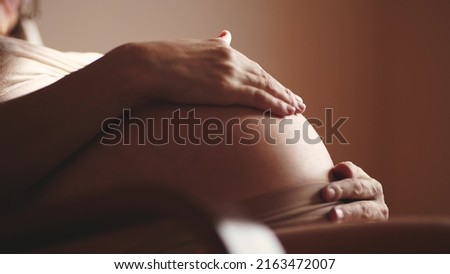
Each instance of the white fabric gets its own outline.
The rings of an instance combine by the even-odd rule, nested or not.
[[[30,93],[34,91],[38,90],[55,82],[67,75],[82,68],[101,57],[103,55],[96,53],[86,53],[62,52],[42,46],[33,45],[25,41],[13,38],[0,36],[0,102],[13,99]]]

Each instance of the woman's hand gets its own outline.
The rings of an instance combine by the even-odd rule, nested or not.
[[[339,180],[330,184],[322,190],[322,195],[325,200],[329,202],[341,200],[352,202],[334,207],[329,214],[330,220],[341,223],[356,222],[379,221],[384,221],[388,219],[389,215],[389,211],[384,199],[383,189],[381,184],[376,180],[372,178],[359,167],[351,162],[343,162],[338,164],[333,168],[334,176]]]
[[[223,31],[218,38],[206,40],[183,40],[167,42],[153,42],[142,44],[131,44],[132,56],[138,56],[132,60],[132,67],[138,70],[130,71],[130,75],[136,84],[132,89],[140,91],[142,101],[160,101],[183,104],[234,105],[243,105],[257,108],[263,110],[272,109],[273,113],[282,116],[303,112],[306,107],[301,98],[285,87],[266,72],[257,64],[230,46],[231,40],[231,32]]]

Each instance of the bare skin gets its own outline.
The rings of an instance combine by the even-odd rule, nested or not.
[[[6,35],[10,33],[10,32],[14,27],[17,23],[19,16],[19,15],[17,11],[20,4],[20,0],[0,0],[0,35]]]
[[[232,142],[232,146],[225,144],[225,140],[217,145],[193,145],[188,142],[184,145],[176,144],[174,130],[170,127],[169,144],[160,146],[138,143],[144,132],[135,124],[131,126],[125,125],[121,136],[129,136],[129,145],[119,144],[108,146],[100,144],[100,137],[83,148],[72,157],[60,168],[25,195],[14,198],[17,203],[12,203],[1,222],[5,234],[19,236],[40,231],[50,231],[68,226],[71,235],[75,224],[87,224],[88,228],[108,223],[108,230],[119,229],[125,225],[121,221],[126,216],[142,215],[138,221],[134,220],[129,222],[144,225],[144,231],[151,228],[145,226],[154,205],[151,200],[155,199],[152,192],[157,185],[179,190],[215,206],[235,204],[261,194],[268,193],[289,186],[316,183],[322,188],[324,182],[331,182],[333,176],[348,176],[350,163],[343,163],[337,166],[335,175],[329,173],[334,168],[330,157],[322,142],[314,144],[306,142],[304,136],[293,144],[286,144],[286,140],[292,139],[296,131],[302,133],[306,130],[309,139],[317,139],[317,134],[302,115],[298,115],[274,119],[275,123],[270,126],[271,136],[278,144],[270,144],[263,138],[266,133],[262,112],[240,107],[182,107],[175,105],[159,105],[141,109],[133,114],[133,118],[155,118],[155,127],[146,127],[147,135],[162,136],[161,128],[162,119],[172,117],[175,110],[181,110],[181,116],[185,118],[189,110],[195,109],[195,117],[204,121],[213,117],[222,121],[225,128],[227,123],[234,118],[253,119],[262,122],[252,128],[256,130],[261,138],[258,142],[247,145],[239,145],[240,138],[249,138],[248,134],[239,129],[239,125],[223,136]],[[359,212],[355,203],[355,215],[370,220],[382,220],[387,217],[387,211],[379,210],[385,214],[369,216],[364,212]],[[359,195],[367,195],[367,200],[373,199],[363,186]],[[72,247],[63,244],[60,251],[69,252]],[[287,120],[292,121],[280,131],[280,123]],[[183,127],[179,136],[188,136],[187,127]],[[95,246],[96,241],[94,236],[93,242],[87,239],[87,246]],[[357,218],[346,217],[342,222],[348,221],[357,222]],[[133,231],[129,235],[126,229],[123,237],[132,237]],[[118,248],[130,247],[124,241]],[[204,132],[200,131],[199,137],[205,140]],[[298,197],[306,200],[311,197]],[[129,202],[121,203],[122,198]],[[26,226],[31,222],[34,226]]]
[[[0,136],[2,178],[4,190],[2,194],[5,198],[21,191],[34,184],[50,173],[81,147],[98,134],[100,124],[105,118],[118,115],[126,107],[137,108],[148,103],[165,101],[179,103],[215,104],[224,105],[243,104],[264,110],[271,108],[276,115],[283,116],[293,112],[302,112],[305,107],[300,98],[294,95],[264,71],[258,65],[230,47],[228,43],[232,36],[226,31],[219,38],[203,41],[158,42],[142,44],[130,44],[117,48],[96,62],[66,77],[54,84],[16,99],[0,103],[0,125],[9,130]],[[377,201],[367,205],[365,209],[378,219],[387,215],[380,211],[380,205],[385,205],[379,183],[372,179],[366,186],[369,191],[374,188],[378,189],[378,193],[359,193],[356,199],[353,189],[362,189],[357,180],[334,183],[336,187],[346,189],[338,196],[324,195],[327,200],[353,198],[356,204],[342,206],[357,218],[366,219],[361,214],[360,200]],[[212,89],[209,78],[201,79],[194,76],[188,76],[189,72],[197,75],[202,68],[210,74],[217,70],[216,76],[221,84],[217,89]],[[181,81],[159,81],[157,75],[174,73],[173,78]],[[172,52],[169,62],[159,62],[168,52]],[[208,62],[199,48],[209,50]],[[188,93],[183,90],[184,85],[192,88]],[[12,143],[20,143],[20,146],[11,146]],[[40,112],[37,120],[36,111]],[[143,78],[144,71],[148,71]],[[182,69],[186,66],[191,69]]]
[[[117,146],[107,148],[98,144],[99,127],[104,119],[119,115],[124,108],[132,108],[142,118],[163,118],[175,110],[173,104],[197,105],[198,115],[204,119],[214,115],[224,121],[232,117],[253,117],[261,120],[261,112],[255,113],[255,109],[265,110],[270,108],[280,118],[305,111],[305,105],[300,98],[273,78],[258,65],[231,47],[231,34],[225,30],[217,38],[206,40],[190,40],[122,45],[96,62],[46,87],[16,99],[0,102],[0,127],[4,129],[0,138],[0,179],[2,183],[2,213],[9,215],[3,219],[3,231],[18,235],[37,228],[52,230],[61,225],[80,224],[116,211],[106,205],[117,205],[113,195],[107,196],[112,191],[132,193],[137,204],[145,202],[147,186],[153,184],[166,184],[218,202],[235,202],[291,184],[300,184],[311,181],[328,182],[333,165],[323,145],[310,146],[301,142],[293,146],[259,144],[251,147],[236,146],[234,150],[227,147],[193,146],[182,147],[172,144],[164,147],[150,146]],[[353,222],[361,220],[386,220],[388,215],[380,184],[367,176],[349,172],[323,191],[325,200],[351,199],[356,201],[331,210],[332,221]],[[4,34],[8,33],[17,20],[12,20],[17,14],[11,13]],[[133,213],[138,207],[121,206],[119,211],[125,214]],[[292,117],[298,122],[305,121],[302,116]],[[235,108],[236,104],[252,108]],[[329,194],[332,188],[336,195]]]
[[[380,182],[370,176],[361,168],[349,161],[337,164],[333,167],[332,171],[335,182],[325,187],[322,191],[322,196],[325,201],[331,202],[338,201],[343,199],[348,200],[355,200],[354,202],[334,207],[330,212],[329,216],[331,221],[342,223],[348,223],[366,221],[380,221],[387,220],[389,216],[389,209],[384,200],[383,188]]]
[[[70,160],[70,164],[60,169],[46,180],[47,195],[64,200],[66,196],[78,195],[73,191],[101,191],[107,188],[122,188],[124,183],[128,184],[139,183],[168,185],[200,197],[207,197],[212,202],[222,201],[234,203],[287,186],[317,182],[330,182],[330,171],[333,166],[331,159],[323,144],[308,144],[301,138],[293,144],[286,144],[286,139],[293,137],[295,130],[302,132],[306,119],[302,115],[285,117],[293,123],[284,127],[285,133],[280,133],[278,126],[283,119],[273,118],[276,124],[270,126],[271,136],[278,144],[269,144],[264,138],[265,126],[260,123],[252,127],[261,138],[258,142],[246,145],[239,144],[240,139],[250,137],[239,128],[240,125],[228,126],[227,139],[217,145],[194,145],[187,142],[185,146],[175,143],[173,127],[170,127],[169,143],[165,145],[138,144],[138,126],[132,126],[122,134],[130,136],[131,144],[106,146],[95,141],[81,150]],[[223,125],[235,118],[259,121],[263,119],[262,112],[240,107],[194,107],[196,118],[204,121],[213,117],[222,121]],[[136,116],[142,118],[154,118],[156,123],[154,128],[147,128],[150,134],[161,136],[161,120],[172,116],[172,112],[180,109],[183,116],[193,108],[169,105],[153,106],[150,111],[144,110],[136,112]],[[309,135],[318,138],[313,128],[309,126]],[[197,134],[205,141],[198,125]],[[181,136],[185,134],[186,128],[182,128]],[[224,144],[227,140],[231,144]]]
[[[188,104],[193,103],[209,105],[234,105],[241,104],[265,110],[271,108],[275,114],[282,116],[302,112],[305,108],[300,97],[296,96],[261,69],[258,65],[230,47],[227,41],[232,38],[228,31],[222,38],[200,41],[195,40],[169,43],[165,42],[157,42],[141,44],[127,44],[112,51],[103,58],[47,87],[19,98],[0,103],[0,126],[9,130],[0,137],[1,180],[6,181],[4,195],[32,184],[47,174],[78,149],[97,135],[103,119],[120,114],[122,109],[162,101]],[[214,77],[199,78],[199,70]],[[215,79],[220,86],[213,88],[211,79]],[[179,81],[169,81],[170,75]],[[20,143],[20,146],[10,146],[11,143]],[[34,115],[39,111],[39,119]]]
[[[143,132],[136,126],[126,127],[121,136],[130,136],[131,145],[120,144],[109,146],[101,145],[98,138],[81,149],[63,165],[24,195],[16,196],[3,213],[4,217],[1,221],[3,235],[25,235],[41,230],[50,230],[73,223],[83,224],[113,216],[120,213],[126,216],[153,210],[147,200],[152,198],[154,186],[161,186],[179,190],[193,197],[198,197],[206,203],[217,206],[235,204],[258,195],[294,185],[330,182],[330,171],[333,167],[331,159],[322,142],[310,145],[302,138],[293,144],[286,144],[286,140],[294,137],[294,131],[302,132],[307,127],[309,139],[317,139],[317,134],[302,115],[283,118],[273,118],[274,122],[270,127],[272,137],[278,144],[271,144],[264,138],[266,128],[261,122],[252,128],[261,136],[260,141],[245,145],[239,144],[240,139],[250,137],[236,125],[224,135],[232,144],[221,143],[217,145],[180,145],[175,142],[175,133],[171,127],[168,145],[157,146],[149,144],[139,145],[138,141]],[[235,118],[260,120],[264,119],[262,112],[242,107],[211,107],[203,106],[194,108],[196,117],[202,121],[213,117],[225,123]],[[145,128],[150,135],[161,136],[161,119],[171,117],[173,112],[180,108],[183,117],[193,107],[182,107],[175,105],[155,105],[136,112],[133,116],[141,118],[154,118],[156,123],[153,128]],[[280,133],[279,124],[287,119],[293,122],[284,127],[284,133]],[[117,201],[123,197],[134,197],[126,206]],[[111,217],[112,227],[124,224],[117,222],[118,217]],[[124,196],[108,195],[108,193],[124,193]],[[183,128],[181,136],[188,135]],[[203,141],[202,131],[198,131]],[[95,207],[91,201],[97,201]]]

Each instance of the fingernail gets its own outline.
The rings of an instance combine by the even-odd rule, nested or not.
[[[292,106],[288,106],[287,111],[288,109],[288,114],[290,114],[290,115],[295,113],[296,112],[296,108]]]
[[[326,192],[326,195],[327,201],[333,201],[335,199],[336,195],[336,191],[332,188],[328,188]]]
[[[336,219],[337,222],[341,222],[343,220],[344,214],[342,210],[340,209],[335,209]]]
[[[301,111],[305,111],[306,109],[306,105],[304,103],[300,103],[300,101],[298,104]]]

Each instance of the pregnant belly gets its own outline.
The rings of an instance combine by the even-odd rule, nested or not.
[[[45,190],[42,199],[54,202],[72,200],[113,189],[124,190],[152,184],[166,185],[184,191],[195,197],[216,203],[220,201],[236,203],[279,190],[308,184],[329,183],[329,173],[333,165],[330,157],[322,142],[310,142],[318,138],[317,134],[302,115],[292,116],[282,119],[273,117],[267,120],[263,113],[255,110],[241,107],[184,107],[164,105],[162,106],[151,106],[131,114],[118,124],[121,129],[119,143],[105,145],[106,139],[94,140],[65,162],[42,184]],[[177,110],[184,124],[178,129],[169,122],[177,117]],[[152,138],[161,139],[166,135],[167,143],[155,145],[150,142]],[[194,133],[201,143],[196,145],[186,137]],[[298,200],[311,201],[308,195],[298,196]],[[169,126],[165,126],[163,121],[168,121]],[[180,141],[187,138],[185,145]],[[205,130],[205,123],[209,130]]]
[[[43,229],[68,223],[81,223],[127,213],[135,216],[136,212],[146,212],[146,206],[153,195],[151,185],[163,185],[178,189],[207,202],[216,204],[225,203],[240,204],[248,214],[275,227],[321,221],[331,205],[322,203],[319,194],[320,189],[330,181],[329,173],[333,165],[327,150],[321,142],[310,142],[318,137],[314,130],[301,115],[263,121],[266,116],[255,110],[239,107],[183,107],[166,105],[148,107],[132,114],[127,123],[119,123],[120,127],[127,128],[120,132],[121,141],[114,145],[101,144],[99,139],[94,140],[68,159],[31,193],[24,196],[27,206],[22,209],[22,215],[11,212],[12,220],[4,217],[2,225],[8,223],[8,227],[18,235],[32,229],[28,224],[38,218]],[[164,119],[172,119],[175,111],[180,110],[180,117],[184,118],[194,109],[196,119],[187,119],[179,132],[172,127],[164,128]],[[168,144],[140,144],[139,137],[162,137],[164,130],[168,130]],[[191,142],[180,144],[180,137],[188,135],[190,126],[197,129],[197,138],[208,140],[198,145]],[[213,119],[219,122],[210,128],[210,136],[206,136],[204,122]],[[124,193],[128,202],[113,196],[107,193]],[[220,128],[220,122],[225,126],[223,134],[212,129]],[[223,138],[222,142],[211,143],[215,136]],[[241,122],[233,126],[228,125],[233,118]],[[309,138],[296,138],[299,134],[303,137],[306,130]],[[239,127],[245,123],[249,124],[247,128]],[[144,121],[144,126],[136,118]]]
[[[326,183],[330,182],[329,173],[333,165],[332,161],[325,147],[312,127],[302,115],[289,116],[282,119],[268,116],[259,111],[241,107],[194,107],[158,106],[150,110],[136,113],[136,117],[153,117],[153,127],[147,127],[147,139],[151,134],[157,137],[162,137],[161,129],[167,128],[164,124],[163,120],[181,117],[183,124],[177,131],[176,126],[169,126],[169,144],[164,146],[146,146],[136,151],[136,159],[141,159],[150,153],[157,156],[150,167],[138,172],[150,180],[171,184],[204,197],[234,201],[246,200],[259,195],[288,187],[305,184]],[[187,141],[185,145],[177,144],[183,138]],[[192,144],[199,140],[200,144]],[[131,148],[121,148],[127,150]]]

